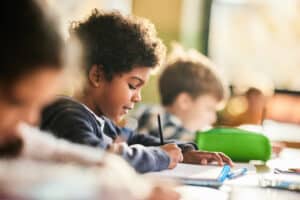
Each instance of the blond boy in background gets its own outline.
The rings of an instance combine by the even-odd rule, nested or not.
[[[196,131],[206,129],[216,122],[216,112],[219,106],[224,100],[227,94],[227,89],[217,70],[211,61],[206,57],[195,50],[184,51],[182,47],[176,45],[168,57],[165,67],[159,78],[159,90],[162,106],[153,106],[151,107],[143,106],[134,114],[138,119],[138,131],[142,133],[148,133],[155,136],[159,136],[156,117],[159,112],[162,116],[162,127],[164,132],[164,136],[168,139],[178,139],[184,141],[194,141]]]

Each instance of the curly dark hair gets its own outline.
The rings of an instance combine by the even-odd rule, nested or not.
[[[94,9],[88,19],[82,22],[74,22],[71,24],[70,31],[71,38],[75,36],[81,41],[83,47],[85,71],[88,73],[90,69],[93,65],[97,65],[102,66],[106,80],[111,80],[115,74],[119,74],[130,71],[135,67],[143,66],[146,67],[154,67],[160,64],[164,57],[165,53],[165,47],[161,41],[156,35],[156,31],[154,25],[148,20],[132,16],[125,16],[116,11],[110,12],[105,12]]]
[[[0,34],[2,51],[0,60],[1,64],[0,71],[0,82],[3,87],[11,86],[21,77],[26,74],[30,74],[30,72],[44,68],[54,68],[61,69],[63,60],[62,58],[63,44],[61,36],[56,28],[55,21],[47,16],[36,2],[32,0],[23,0],[21,1],[4,1],[1,5],[0,19],[1,23],[1,30]]]

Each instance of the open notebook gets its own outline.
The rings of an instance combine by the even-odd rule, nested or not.
[[[183,184],[189,185],[204,186],[217,187],[221,186],[226,179],[234,178],[247,173],[251,172],[252,173],[257,171],[254,166],[250,164],[236,163],[234,168],[232,170],[228,165],[222,166],[224,167],[213,165],[202,165],[186,164],[180,163],[173,169],[168,169],[163,171],[147,173],[147,175],[152,176],[172,179],[176,179]]]
[[[221,186],[230,171],[230,167],[227,165],[223,166],[225,167],[215,166],[201,165],[183,164],[179,163],[174,169],[170,169],[159,172],[152,172],[147,174],[149,175],[158,176],[160,177],[176,179],[180,181],[181,183],[190,185],[207,186],[216,187]]]

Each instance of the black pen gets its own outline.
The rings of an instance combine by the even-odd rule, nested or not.
[[[163,145],[164,145],[163,131],[162,130],[161,121],[160,114],[157,115],[158,126],[160,139],[160,144]]]

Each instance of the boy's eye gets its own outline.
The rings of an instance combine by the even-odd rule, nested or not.
[[[133,90],[138,89],[136,87],[131,84],[128,84],[129,88]]]
[[[13,106],[23,106],[24,105],[24,101],[15,97],[11,96],[9,96],[4,99],[8,102],[7,103]]]

